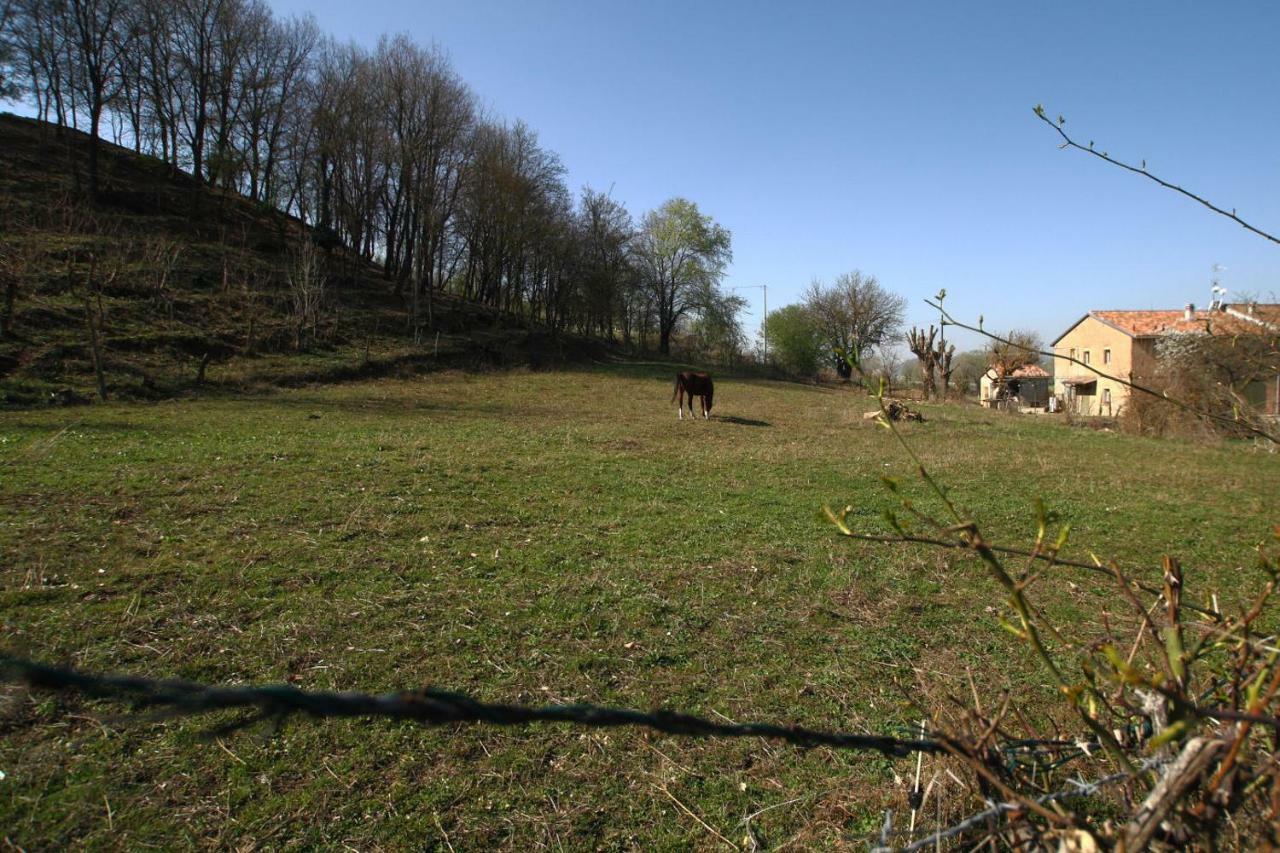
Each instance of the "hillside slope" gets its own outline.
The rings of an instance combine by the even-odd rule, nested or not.
[[[313,235],[301,221],[232,193],[205,187],[156,159],[110,145],[103,145],[103,192],[93,206],[82,200],[87,136],[28,119],[0,113],[0,406],[82,401],[97,393],[93,340],[96,336],[103,383],[111,397],[156,399],[190,392],[195,388],[239,390],[449,365],[539,363],[601,355],[602,345],[552,335],[517,318],[441,294],[434,297],[432,327],[418,344],[408,337],[405,298],[380,270],[338,249],[311,249],[325,271],[325,288],[314,327],[299,331],[290,279]]]

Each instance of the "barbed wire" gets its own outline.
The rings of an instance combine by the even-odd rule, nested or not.
[[[547,722],[559,722],[599,728],[634,726],[685,737],[756,737],[779,740],[801,747],[827,746],[838,749],[881,753],[887,757],[903,757],[920,752],[934,754],[960,748],[946,739],[912,739],[819,730],[771,723],[722,723],[684,713],[661,710],[650,712],[586,704],[530,706],[483,702],[460,693],[431,688],[374,695],[367,693],[307,691],[288,685],[215,687],[188,681],[88,673],[68,668],[51,666],[0,653],[0,680],[24,683],[35,689],[68,690],[99,698],[125,700],[139,705],[164,708],[177,715],[195,715],[223,710],[252,710],[256,713],[221,730],[233,730],[263,719],[280,719],[300,715],[316,718],[379,717],[413,721],[429,725],[476,723],[508,726]]]
[[[1026,810],[1025,804],[1000,802],[959,822],[900,848],[893,848],[883,844],[872,848],[872,853],[887,853],[894,850],[904,853],[925,849],[955,837],[1006,813]],[[1146,759],[1138,765],[1135,772],[1119,772],[1087,783],[1077,780],[1069,780],[1070,786],[1036,798],[1033,802],[1042,805],[1069,798],[1091,796],[1106,786],[1133,779],[1173,760],[1165,755]],[[891,827],[891,817],[887,814],[885,826]],[[887,834],[882,830],[881,837],[885,838]]]

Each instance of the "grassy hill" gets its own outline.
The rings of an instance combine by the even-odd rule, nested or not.
[[[561,361],[601,353],[601,346],[572,338],[554,337],[515,318],[443,295],[436,296],[432,332],[418,345],[407,338],[405,299],[377,268],[335,249],[323,252],[328,284],[317,341],[298,346],[294,335],[288,279],[300,247],[313,236],[302,222],[235,194],[202,186],[159,160],[104,144],[103,191],[93,206],[82,201],[86,136],[24,118],[0,113],[0,315],[7,318],[6,291],[11,288],[12,317],[0,339],[0,406],[86,400],[96,389],[90,322],[98,336],[104,380],[111,397],[156,399],[188,393],[197,387],[238,390],[450,366]]]

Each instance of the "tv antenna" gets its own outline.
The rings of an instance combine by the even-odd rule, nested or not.
[[[1211,269],[1211,285],[1212,301],[1211,308],[1215,309],[1220,308],[1228,291],[1220,285],[1220,281],[1219,274],[1228,268],[1218,263],[1214,263]]]

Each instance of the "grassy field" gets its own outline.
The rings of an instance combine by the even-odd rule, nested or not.
[[[854,505],[853,518],[873,529],[890,500],[878,479],[912,472],[890,435],[860,417],[875,404],[855,393],[760,381],[720,381],[713,421],[675,421],[668,368],[633,366],[567,373],[444,374],[230,398],[0,413],[0,611],[6,648],[46,661],[157,676],[377,691],[431,684],[494,701],[599,703],[684,710],[710,716],[883,733],[918,718],[902,701],[915,667],[942,690],[971,668],[979,685],[1050,695],[1044,676],[996,623],[1003,597],[977,564],[962,556],[841,541],[817,516],[822,505]],[[207,738],[213,720],[124,719],[121,707],[10,691],[0,729],[0,836],[29,849],[87,847],[622,848],[710,848],[743,837],[743,816],[770,807],[751,823],[767,846],[855,846],[905,794],[906,762],[752,741],[690,741],[625,730],[585,732],[564,727],[431,729],[380,721],[300,722]],[[1037,495],[1073,524],[1072,554],[1121,558],[1133,575],[1157,578],[1159,554],[1183,558],[1193,599],[1216,590],[1225,606],[1255,586],[1250,550],[1279,520],[1280,458],[1245,446],[1200,447],[1066,427],[1057,422],[953,406],[924,408],[930,422],[903,429],[926,462],[999,543],[1027,543]],[[1091,619],[1113,599],[1105,580],[1057,569],[1035,587],[1036,598],[1061,625]]]

